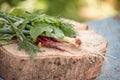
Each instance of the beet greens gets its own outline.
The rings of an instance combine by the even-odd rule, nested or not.
[[[40,47],[45,46],[52,46],[49,43],[49,41],[54,41],[53,39],[64,41],[72,44],[76,46],[79,46],[80,44],[80,40],[78,38],[74,37],[74,38],[70,36],[76,35],[76,33],[72,26],[70,24],[66,23],[65,23],[58,18],[52,17],[45,14],[42,14],[37,11],[32,13],[29,12],[22,9],[14,9],[11,13],[0,12],[0,45],[4,45],[9,44],[14,42],[10,41],[16,39],[18,42],[19,49],[23,49],[29,54],[30,54],[31,59],[32,57],[33,59],[35,55],[39,50],[38,46]],[[36,45],[35,47],[34,43],[36,44],[37,42],[37,47]],[[41,46],[39,45],[38,44],[38,43],[40,44],[41,42]],[[56,47],[54,46],[53,46],[54,48]]]

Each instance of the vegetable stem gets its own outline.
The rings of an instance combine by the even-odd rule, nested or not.
[[[81,43],[80,39],[76,37],[75,38],[67,37],[65,36],[62,40],[66,42],[70,43],[76,46],[77,47],[79,47]]]
[[[0,34],[15,34],[15,32],[14,31],[7,28],[6,28],[1,29],[0,27]],[[29,31],[27,30],[21,30],[23,34],[27,35],[28,33],[29,35]]]

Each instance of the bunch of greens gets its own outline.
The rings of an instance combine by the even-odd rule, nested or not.
[[[10,40],[17,40],[18,42],[19,49],[23,49],[29,54],[31,58],[34,58],[35,54],[39,51],[39,48],[33,44],[36,42],[38,36],[43,36],[50,37],[67,42],[71,43],[72,44],[76,45],[76,39],[69,37],[75,35],[76,33],[75,31],[70,24],[65,23],[59,19],[58,18],[47,16],[49,15],[42,14],[38,11],[33,12],[31,13],[22,9],[14,9],[12,12],[8,13],[0,12],[0,45],[4,45],[9,44],[14,42]]]

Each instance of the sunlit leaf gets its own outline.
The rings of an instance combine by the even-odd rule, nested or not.
[[[72,26],[69,24],[65,23],[61,23],[60,28],[63,32],[65,35],[65,36],[69,36],[77,34],[76,33]]]
[[[58,28],[54,27],[54,33],[56,37],[60,39],[64,38],[64,33]]]
[[[34,28],[33,26],[30,30],[30,36],[32,37],[33,41],[36,41],[36,38],[40,35],[46,30],[48,25],[45,23],[39,23],[41,24],[36,24]]]
[[[21,17],[25,17],[27,15],[25,10],[20,8],[16,8],[12,10],[9,14],[14,16]]]

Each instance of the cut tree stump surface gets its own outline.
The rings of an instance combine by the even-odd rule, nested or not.
[[[77,48],[74,46],[67,43],[59,44],[61,43],[56,43],[56,44],[70,52],[65,52],[61,51],[51,48],[44,48],[46,47],[41,48],[41,52],[37,53],[37,55],[34,60],[35,61],[31,61],[29,58],[29,55],[27,54],[23,51],[19,51],[18,48],[17,44],[12,44],[0,47],[0,76],[1,76],[6,80],[92,80],[96,78],[99,74],[100,73],[100,69],[103,63],[104,57],[106,50],[107,42],[103,37],[99,35],[94,31],[79,31],[79,38],[80,38],[82,43],[80,47],[78,48]]]

